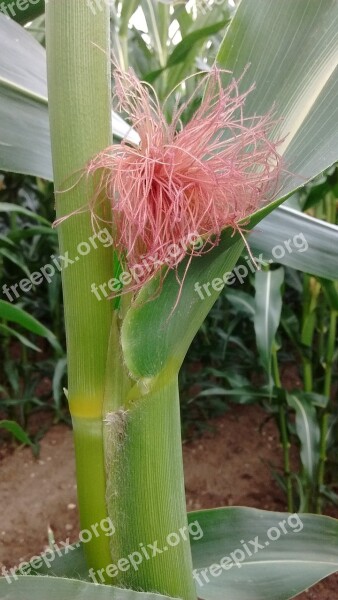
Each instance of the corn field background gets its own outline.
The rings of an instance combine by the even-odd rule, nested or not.
[[[0,493],[4,518],[0,522],[0,600],[115,598],[119,600],[166,598],[232,600],[334,599],[338,563],[338,340],[338,133],[337,118],[338,6],[336,0],[196,0],[172,2],[159,0],[62,0],[5,2],[0,3],[0,467],[4,475]],[[149,271],[145,262],[135,271],[136,289],[117,297],[114,293],[130,283],[119,254],[112,249],[118,233],[107,217],[107,179],[95,196],[102,165],[92,179],[81,176],[84,166],[112,143],[138,150],[141,130],[110,97],[116,86],[116,69],[131,73],[153,89],[167,123],[182,106],[176,130],[187,131],[208,93],[202,82],[217,64],[226,85],[235,77],[241,93],[253,88],[245,99],[243,114],[254,118],[274,111],[274,136],[279,139],[284,168],[268,204],[256,206],[240,221],[243,233],[225,228],[208,253],[185,257],[176,269]],[[5,573],[49,548],[63,535],[76,545],[79,533],[108,518],[114,522],[114,546],[105,532],[54,559],[52,568],[42,564],[9,585]],[[90,579],[88,575],[122,559],[183,528],[191,534],[170,551],[143,562],[142,567]],[[273,550],[256,546],[258,570],[252,564],[247,540],[260,539],[279,525],[279,535]],[[98,199],[98,222],[92,226],[87,199]],[[219,559],[234,553],[235,567],[228,570]],[[25,503],[21,499],[28,473],[31,480]],[[183,481],[180,435],[183,441],[186,490]],[[72,429],[75,441],[76,479],[72,443]],[[48,473],[47,455],[56,469]],[[62,492],[53,490],[53,474]],[[331,574],[311,591],[304,590]],[[124,171],[121,186],[132,176]]]

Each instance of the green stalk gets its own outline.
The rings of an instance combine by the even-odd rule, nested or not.
[[[337,331],[337,312],[329,301],[330,319],[327,343],[327,348],[325,360],[325,368],[323,394],[327,397],[328,401],[326,407],[321,415],[320,430],[320,450],[318,470],[317,483],[316,512],[321,514],[323,506],[323,498],[321,494],[321,489],[325,482],[325,472],[327,457],[327,439],[329,424],[329,418],[332,411],[331,400],[331,391],[333,368],[333,362]],[[336,223],[336,199],[334,195],[329,193],[324,200],[324,205],[328,223]]]
[[[168,59],[168,35],[170,24],[170,9],[169,5],[163,4],[159,2],[157,7],[158,13],[158,18],[159,22],[158,24],[159,36],[161,44],[162,50],[162,60],[166,66]],[[168,75],[168,71],[166,68],[162,73],[160,78],[159,85],[159,92],[161,97],[165,97],[166,95]]]
[[[337,328],[337,313],[335,310],[331,309],[330,317],[329,332],[327,344],[327,351],[325,365],[324,390],[324,394],[329,400],[329,405],[330,403],[331,387],[332,383],[333,361],[335,349],[336,336]]]
[[[303,352],[303,367],[304,391],[309,392],[313,392],[313,372],[312,355],[313,351],[312,347],[316,323],[316,312],[318,297],[320,290],[320,285],[318,281],[309,275],[304,275],[304,306],[302,322],[301,342],[305,349]]]
[[[112,308],[110,302],[97,299],[91,290],[91,283],[106,282],[112,277],[112,248],[106,248],[97,239],[96,250],[89,241],[93,233],[89,212],[75,213],[87,205],[92,189],[85,177],[80,178],[87,161],[96,153],[111,143],[111,124],[109,50],[109,14],[107,2],[95,15],[83,0],[48,0],[46,15],[46,27],[49,103],[55,189],[56,193],[56,210],[58,218],[70,215],[58,228],[61,255],[67,254],[74,262],[62,271],[68,359],[68,393],[74,428],[79,506],[82,529],[88,529],[106,517],[102,413],[106,363]],[[104,566],[110,561],[109,540],[99,528],[100,535],[84,545],[88,565],[96,569]],[[88,243],[91,249],[86,256],[80,256],[78,245],[82,243]],[[82,253],[86,246],[81,246]]]
[[[116,528],[116,534],[110,539],[104,535],[84,545],[88,566],[98,573],[98,579],[150,591],[154,590],[187,600],[196,600],[187,527],[181,447],[177,379],[166,381],[165,377],[141,387],[131,381],[124,368],[119,343],[119,327],[118,316],[122,317],[130,302],[123,296],[119,314],[115,311],[113,320],[110,302],[99,301],[91,291],[91,284],[106,282],[112,277],[112,262],[111,250],[99,247],[63,272],[63,283],[69,364],[69,399],[74,425],[79,499],[82,529],[89,529],[109,514]],[[86,203],[91,192],[88,182],[78,181],[80,171],[92,155],[110,143],[110,111],[108,27],[108,11],[92,13],[82,0],[49,0],[47,22],[48,74],[55,185],[57,190],[65,189],[69,191],[57,195],[57,217],[75,212]],[[178,545],[150,559],[145,559],[138,571],[120,571],[117,577],[106,567],[141,549],[140,544],[157,544],[163,549],[169,534],[180,534],[180,528],[186,533]],[[60,228],[61,253],[68,251],[71,258],[77,255],[77,244],[88,240],[92,233],[89,213],[81,213],[68,218]]]
[[[116,585],[135,589],[152,590],[186,600],[196,600],[196,593],[192,575],[192,564],[186,512],[181,443],[181,434],[177,377],[162,377],[157,382],[153,381],[143,387],[135,384],[127,394],[128,385],[123,385],[122,378],[106,405],[107,414],[105,428],[107,476],[107,497],[109,514],[113,522],[118,524],[117,531],[111,541],[112,563],[118,567],[111,574]],[[139,563],[137,572],[133,567],[122,570],[118,569],[119,561],[133,555]],[[154,556],[152,547],[155,543],[162,552]],[[121,403],[121,394],[124,394],[125,402]]]
[[[322,297],[318,307],[318,355],[320,364],[324,358],[325,351],[326,333],[326,324],[327,308],[326,303],[324,297]]]
[[[292,513],[293,511],[293,494],[291,474],[290,455],[290,444],[288,435],[286,410],[284,404],[279,403],[279,422],[280,432],[283,450],[284,474],[286,479],[287,501],[288,511]],[[282,389],[282,385],[279,372],[277,352],[275,343],[272,350],[272,372],[275,385],[277,388]]]
[[[325,469],[327,458],[327,438],[331,405],[330,401],[332,380],[333,359],[334,355],[337,329],[337,312],[331,309],[330,318],[329,332],[327,345],[327,349],[323,393],[328,399],[328,404],[321,418],[320,439],[320,451],[318,472],[317,485],[317,491],[316,512],[321,514],[323,501],[320,491],[325,482]]]
[[[313,277],[304,273],[304,304],[302,322],[301,339],[301,343],[303,347],[302,355],[303,363],[303,371],[304,391],[309,393],[315,391],[314,386],[314,356],[313,347],[315,330],[317,322],[317,314],[318,298],[321,288],[320,283]],[[314,487],[316,482],[306,485],[306,506],[312,505],[316,505],[318,494],[318,486]],[[307,507],[302,510],[309,510]],[[310,492],[312,487],[313,493]]]
[[[133,14],[137,8],[139,0],[129,0],[126,2],[122,2],[122,3],[119,32],[119,38],[121,49],[121,54],[120,59],[121,65],[124,70],[127,70],[129,66],[129,55],[128,42],[129,22]]]
[[[166,61],[166,51],[162,45],[162,41],[160,36],[159,25],[157,22],[154,7],[151,0],[146,0],[147,8],[149,15],[149,22],[147,23],[148,27],[152,32],[154,40],[155,50],[157,53],[160,65],[161,68],[165,67]]]

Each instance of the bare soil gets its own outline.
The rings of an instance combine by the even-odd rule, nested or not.
[[[8,449],[0,451],[0,500],[1,504],[0,523],[0,572],[2,566],[12,567],[42,551],[48,543],[48,528],[52,530],[56,541],[76,541],[80,529],[77,508],[75,470],[72,433],[66,426],[56,425],[49,430],[41,442],[41,452],[36,460],[29,448]],[[187,505],[189,510],[235,505],[241,505],[272,510],[286,510],[285,499],[282,492],[273,478],[270,466],[281,467],[281,453],[279,443],[279,436],[273,421],[266,422],[266,413],[256,406],[234,406],[229,412],[212,423],[214,429],[197,440],[183,445],[186,485]],[[338,596],[338,576],[334,575],[298,596],[296,600],[336,600]]]

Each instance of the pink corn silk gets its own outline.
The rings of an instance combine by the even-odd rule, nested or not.
[[[174,110],[172,122],[168,124],[152,87],[140,82],[132,71],[124,72],[116,67],[115,78],[117,108],[129,115],[130,123],[140,136],[139,146],[123,141],[106,149],[93,158],[87,166],[87,176],[100,172],[95,194],[90,203],[92,218],[97,222],[95,209],[102,200],[108,198],[111,205],[115,248],[124,266],[130,270],[146,262],[147,268],[127,290],[138,290],[161,269],[162,264],[174,270],[185,256],[185,252],[174,255],[172,243],[181,249],[190,234],[197,234],[204,239],[198,250],[192,246],[188,251],[190,257],[203,254],[219,243],[221,232],[226,228],[241,232],[240,222],[275,196],[282,167],[282,160],[277,150],[280,141],[272,142],[269,135],[277,122],[271,113],[244,119],[243,108],[246,97],[254,87],[239,95],[238,83],[235,79],[223,90],[221,79],[222,71],[214,67],[211,72],[205,74],[202,83],[206,88],[203,100],[188,124],[182,128],[180,118],[192,99]]]

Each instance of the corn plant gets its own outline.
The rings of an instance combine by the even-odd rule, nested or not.
[[[268,264],[272,256],[262,256],[262,263],[253,275],[244,259],[235,267],[238,274],[236,290],[229,287],[211,312],[206,325],[196,340],[194,358],[210,365],[204,372],[192,373],[189,384],[205,388],[186,405],[207,413],[204,401],[209,400],[211,409],[225,411],[227,398],[242,403],[260,401],[269,414],[275,416],[280,433],[284,466],[282,473],[274,467],[273,474],[287,495],[288,509],[303,512],[320,511],[326,501],[337,502],[335,491],[336,483],[334,468],[336,411],[334,400],[337,388],[336,281],[323,278],[320,264],[312,264],[312,274],[303,274],[289,267],[298,263],[297,247],[301,255],[308,247],[307,237],[314,243],[309,229],[303,228],[303,233],[289,240],[287,230],[278,233],[273,261],[277,264],[273,267]],[[289,201],[299,209],[315,210],[317,217],[325,218],[327,207],[335,204],[336,166]],[[267,376],[260,386],[249,374],[257,370],[257,349],[260,357],[259,365]],[[291,445],[295,440],[298,444],[301,469],[297,469],[290,457]],[[304,323],[312,325],[308,344],[304,345]],[[283,246],[289,255],[286,269],[277,263],[282,260]],[[338,266],[332,261],[332,269],[326,271],[333,278],[338,276]],[[290,380],[285,366],[294,361]],[[292,245],[290,255],[283,244],[288,241]],[[297,388],[293,380],[294,374],[298,375]],[[239,288],[239,282],[245,285],[245,291]],[[256,345],[253,337],[254,329],[256,334]],[[312,293],[308,293],[310,280]],[[328,244],[335,243],[333,236]],[[315,293],[315,303],[311,298]],[[201,354],[201,346],[206,354]],[[331,220],[336,221],[333,214]]]
[[[217,66],[230,71],[245,91],[256,85],[244,101],[247,116],[267,115],[273,103],[280,120],[262,116],[258,123],[264,145],[278,161],[276,146],[266,137],[272,126],[289,174],[280,184],[273,200],[259,209],[257,204],[229,228],[221,215],[213,222],[223,226],[206,254],[189,253],[178,262],[151,272],[136,289],[116,298],[97,299],[94,284],[103,285],[120,274],[124,240],[131,240],[130,253],[138,248],[132,242],[140,237],[140,227],[128,230],[128,217],[135,226],[132,213],[117,214],[111,191],[117,184],[111,173],[121,161],[140,154],[135,142],[111,146],[110,35],[108,6],[104,2],[95,15],[82,0],[48,0],[46,16],[49,115],[60,250],[64,256],[77,257],[78,247],[93,235],[93,225],[111,222],[111,209],[116,217],[111,248],[100,247],[62,273],[68,356],[68,395],[74,430],[82,540],[45,570],[27,564],[13,585],[0,579],[0,591],[4,598],[52,597],[73,598],[173,598],[210,600],[288,599],[338,569],[337,521],[325,517],[274,513],[244,508],[229,508],[186,514],[184,492],[177,383],[178,372],[191,341],[221,291],[222,274],[232,270],[244,249],[243,231],[259,226],[261,236],[278,229],[280,220],[287,218],[289,230],[298,231],[307,218],[277,208],[294,190],[336,161],[337,121],[335,105],[337,50],[336,36],[338,12],[335,0],[273,3],[265,1],[242,0],[218,51]],[[30,136],[27,143],[13,121],[6,124],[0,155],[1,167],[51,178],[47,128],[47,93],[35,62],[31,80],[23,69],[25,44],[43,61],[45,55],[19,27],[2,19],[1,28],[20,37],[20,67],[9,76],[1,60],[0,71],[2,115],[16,109]],[[257,198],[257,189],[269,190],[271,162],[265,158],[262,171],[249,168],[247,186],[243,184],[243,199]],[[125,84],[128,92],[147,93],[135,77],[115,67],[120,92]],[[87,541],[83,532],[109,518],[116,531],[109,538],[104,531]],[[202,103],[210,101],[210,112],[226,92],[220,84],[217,98],[208,85]],[[127,185],[130,199],[131,174],[124,162],[118,190]],[[217,145],[227,143],[221,136],[212,140],[212,159],[219,169]],[[138,124],[143,118],[139,109],[132,124],[145,144],[148,137]],[[202,302],[196,290],[196,282],[210,292]],[[114,122],[130,137],[130,128],[114,115]],[[258,161],[257,139],[249,136],[252,153]],[[180,133],[179,118],[171,131],[175,144]],[[142,190],[152,183],[148,170]],[[24,93],[14,84],[17,74]],[[31,146],[42,135],[42,146]],[[13,152],[14,139],[21,152]],[[264,225],[264,218],[271,212],[270,221]],[[149,106],[142,104],[145,116]]]
[[[294,505],[294,496],[298,496],[299,505],[302,512],[310,510],[320,512],[326,497],[335,500],[335,495],[326,484],[325,475],[329,449],[334,441],[330,432],[335,423],[334,404],[334,365],[337,354],[336,346],[337,330],[337,277],[333,280],[322,277],[317,273],[305,274],[302,279],[296,278],[295,282],[301,290],[302,310],[299,328],[296,324],[295,315],[289,311],[288,316],[281,319],[284,276],[284,270],[280,268],[276,270],[267,269],[256,273],[255,280],[256,294],[256,305],[253,313],[258,349],[267,374],[276,391],[275,400],[278,406],[278,419],[283,448],[285,483],[290,511]],[[335,225],[337,220],[334,187],[336,172],[335,167],[332,172],[322,179],[322,183],[312,187],[306,192],[301,194],[299,200],[307,210],[313,209],[315,215]],[[301,373],[303,381],[303,389],[286,392],[283,388],[279,371],[278,352],[281,348],[277,341],[276,336],[280,321],[301,363]],[[290,413],[295,415],[295,431],[300,443],[301,472],[298,476],[291,471],[289,451],[290,447],[290,432],[292,426],[288,418]]]
[[[54,335],[42,324],[46,319],[46,312],[52,315],[54,332],[59,331],[62,322],[61,299],[61,277],[54,277],[53,285],[43,286],[47,293],[40,297],[36,295],[36,289],[30,294],[25,294],[18,286],[18,282],[28,280],[32,273],[48,262],[51,254],[57,250],[57,235],[50,225],[50,215],[43,214],[48,211],[49,198],[46,191],[52,187],[48,182],[37,181],[29,177],[5,175],[0,193],[0,288],[2,292],[0,303],[0,334],[3,350],[3,357],[0,368],[2,385],[1,392],[1,404],[6,416],[18,420],[24,427],[28,411],[38,410],[47,403],[36,397],[35,389],[42,376],[53,376],[54,358],[58,359],[62,350]],[[54,350],[54,357],[50,360],[40,361],[37,366],[33,357],[42,351],[32,336],[37,334],[48,340]],[[60,416],[60,401],[55,384],[55,407]],[[20,352],[13,356],[12,347],[14,339]],[[39,206],[39,215],[34,209]],[[30,315],[34,311],[35,319]],[[47,345],[45,350],[50,351]]]

